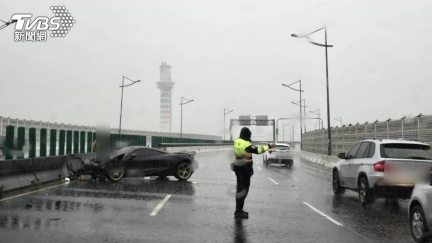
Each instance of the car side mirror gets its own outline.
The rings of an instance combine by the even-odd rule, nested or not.
[[[346,159],[346,154],[344,153],[339,153],[337,157],[340,159]]]
[[[129,159],[133,159],[137,157],[138,156],[134,153],[133,153],[129,155]]]

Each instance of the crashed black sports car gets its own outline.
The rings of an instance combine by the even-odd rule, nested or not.
[[[195,152],[193,151],[182,151],[174,153],[171,153],[160,150],[142,146],[129,146],[112,153],[109,160],[100,162],[96,161],[92,161],[76,171],[80,174],[92,175],[94,178],[103,176],[109,180],[115,182],[119,181],[125,177],[159,176],[160,177],[173,176],[179,180],[188,180],[198,167],[198,163],[194,160]]]

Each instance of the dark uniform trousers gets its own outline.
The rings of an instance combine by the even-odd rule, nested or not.
[[[253,174],[253,171],[252,162],[251,162],[241,166],[235,166],[234,171],[236,175],[237,179],[236,207],[236,211],[240,211],[243,210],[245,199],[247,197],[250,185],[250,179]]]

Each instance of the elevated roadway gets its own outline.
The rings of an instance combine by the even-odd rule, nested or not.
[[[351,242],[412,242],[407,216],[407,201],[387,205],[383,199],[378,199],[373,205],[365,207],[360,206],[357,193],[347,191],[341,198],[332,194],[330,169],[304,160],[297,156],[293,168],[289,168],[272,165],[265,169],[262,163],[262,156],[254,156],[255,161],[251,187],[245,206],[250,215],[249,219],[235,220],[233,216],[235,204],[235,175],[229,168],[229,162],[233,159],[231,150],[196,154],[196,159],[201,166],[188,182],[180,182],[172,178],[161,180],[155,177],[147,178],[124,179],[119,183],[92,181],[75,181],[68,184],[53,184],[45,186],[36,191],[22,191],[6,194],[0,201],[0,232],[1,242],[156,242]]]

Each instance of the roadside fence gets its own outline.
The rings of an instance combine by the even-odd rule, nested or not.
[[[356,143],[361,140],[370,138],[393,139],[418,140],[432,145],[432,116],[420,115],[415,117],[393,120],[389,119],[382,122],[376,121],[372,123],[359,124],[351,125],[341,127],[331,128],[332,150],[332,156],[342,152],[347,152]],[[315,153],[327,154],[327,129],[321,129],[304,133],[302,136],[302,150]]]

